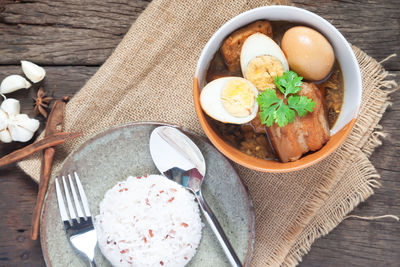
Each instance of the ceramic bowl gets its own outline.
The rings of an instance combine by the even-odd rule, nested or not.
[[[224,24],[210,39],[205,46],[198,61],[194,78],[194,102],[197,115],[201,125],[210,140],[225,156],[243,166],[260,171],[269,172],[288,172],[301,169],[312,165],[325,158],[337,148],[338,148],[349,134],[356,120],[361,102],[362,88],[361,74],[357,60],[350,45],[339,31],[331,24],[321,17],[309,11],[300,8],[285,6],[267,6],[250,10],[239,15]],[[330,131],[331,135],[330,139],[320,150],[305,156],[294,162],[284,163],[271,160],[258,159],[241,152],[228,144],[220,137],[207,120],[205,114],[201,108],[200,101],[200,92],[206,83],[205,78],[208,67],[214,55],[219,48],[226,37],[234,31],[244,26],[257,20],[284,21],[288,21],[312,27],[324,35],[330,42],[334,49],[336,58],[340,65],[342,70],[344,82],[344,100],[341,112],[334,126]]]

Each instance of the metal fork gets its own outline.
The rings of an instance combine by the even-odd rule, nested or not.
[[[76,172],[74,172],[75,181],[78,189],[79,198],[72,178],[70,174],[68,174],[68,182],[67,184],[65,176],[62,176],[62,181],[64,190],[62,190],[57,177],[55,179],[56,193],[61,217],[69,241],[73,248],[82,256],[89,260],[90,266],[96,267],[96,264],[94,260],[94,253],[97,242],[97,238],[92,219],[87,199],[80,180]],[[64,197],[67,203],[69,214],[69,216],[64,201]],[[72,201],[70,192],[72,192],[73,201]]]

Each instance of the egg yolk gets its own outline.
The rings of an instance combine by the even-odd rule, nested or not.
[[[248,65],[244,75],[246,79],[256,86],[259,91],[264,91],[267,89],[275,89],[274,77],[280,76],[284,73],[284,69],[283,65],[280,60],[273,56],[267,55],[259,56],[251,60]]]
[[[249,116],[252,112],[255,102],[256,95],[252,88],[250,84],[245,81],[241,80],[233,80],[228,82],[223,89],[221,94],[221,98],[222,104],[225,110],[232,116],[240,118]]]

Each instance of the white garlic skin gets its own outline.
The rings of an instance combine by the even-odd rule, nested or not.
[[[4,100],[0,106],[0,141],[5,143],[9,143],[13,141],[26,142],[30,140],[38,129],[40,125],[39,120],[29,118],[26,114],[19,114],[20,110],[20,105],[19,101],[15,99],[10,98],[5,100]]]
[[[34,131],[31,131],[21,126],[28,122],[24,122],[22,125],[12,124],[9,125],[9,130],[11,134],[11,137],[13,141],[26,142],[30,140],[33,136],[34,135]],[[37,121],[37,128],[39,127],[39,123],[36,119],[27,119]],[[36,128],[35,132],[37,130]]]
[[[0,110],[0,136],[1,134],[2,129],[3,129],[7,128],[8,124],[8,116],[6,112],[1,109]],[[0,138],[1,140],[1,136]]]
[[[29,131],[34,132],[39,128],[40,124],[38,120],[29,118],[26,114],[19,114],[15,116],[14,115],[13,122],[15,125],[19,125],[25,129]]]
[[[21,63],[22,69],[27,78],[34,83],[40,82],[44,78],[46,73],[44,69],[44,68],[41,67],[29,61],[22,60]]]
[[[24,88],[26,89],[30,87],[31,85],[25,78],[20,75],[9,75],[11,76],[7,76],[2,82],[0,86],[0,93],[5,94],[13,92]]]
[[[8,116],[9,118],[14,116],[20,113],[20,102],[17,100],[12,98],[8,98],[2,102],[0,106],[1,110],[5,112]]]
[[[3,129],[5,130],[0,130],[0,141],[6,143],[11,143],[12,141],[12,139],[10,131],[7,129]]]

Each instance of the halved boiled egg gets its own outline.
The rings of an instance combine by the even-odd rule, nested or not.
[[[200,97],[200,101],[202,108],[206,114],[218,121],[225,123],[240,124],[247,123],[255,118],[258,110],[258,106],[256,99],[258,92],[257,88],[252,83],[245,79],[238,77],[224,77],[212,81],[203,88]]]
[[[240,57],[240,61],[242,73],[245,78],[255,85],[258,90],[263,91],[269,88],[273,89],[276,87],[273,79],[277,76],[281,76],[285,71],[289,70],[288,63],[284,54],[280,47],[269,37],[261,33],[255,33],[247,38],[243,44]]]

